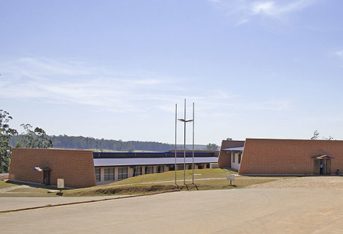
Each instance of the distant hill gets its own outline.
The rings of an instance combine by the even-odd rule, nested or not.
[[[109,139],[99,139],[88,137],[78,136],[74,136],[61,135],[57,136],[50,136],[52,140],[54,148],[81,149],[109,150],[112,151],[166,151],[174,149],[174,145],[170,144],[163,143],[157,142],[135,141],[107,140]],[[10,142],[12,147],[15,147],[21,136],[13,136]],[[195,145],[195,150],[207,150],[206,145]],[[182,149],[183,147],[182,145],[178,145],[178,149]],[[190,149],[193,147],[189,144],[186,148]]]

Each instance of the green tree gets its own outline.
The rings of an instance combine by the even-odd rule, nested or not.
[[[219,146],[215,144],[211,143],[210,143],[206,146],[207,150],[211,151],[215,151],[219,150]]]
[[[37,127],[32,130],[33,127],[29,124],[22,124],[21,126],[23,127],[24,131],[22,135],[21,139],[18,145],[19,147],[30,148],[49,148],[53,147],[52,141],[51,139],[42,128]]]
[[[318,130],[315,130],[312,137],[309,139],[314,140],[319,140],[320,134]],[[320,139],[325,140],[333,140],[335,139],[331,136],[327,137],[323,137]]]
[[[318,130],[315,130],[312,137],[311,136],[311,140],[318,140],[319,138],[319,136],[320,134]]]
[[[10,127],[9,122],[13,119],[12,116],[10,116],[9,112],[2,110],[0,110],[0,173],[7,172],[8,170],[11,148],[9,144],[10,138],[15,135],[17,135],[17,131],[14,129]]]

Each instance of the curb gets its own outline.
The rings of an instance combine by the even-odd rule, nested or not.
[[[0,211],[0,214],[11,213],[23,211],[33,210],[47,208],[57,207],[73,205],[84,204],[89,203],[102,202],[106,201],[123,199],[130,198],[140,197],[154,195],[162,194],[167,193],[175,192],[179,192],[182,190],[174,190],[172,191],[167,191],[152,193],[146,194],[130,195],[121,197],[107,198],[95,200],[82,201],[78,202],[73,202],[57,204],[51,205],[51,204],[40,206],[31,207],[25,208],[13,209]]]

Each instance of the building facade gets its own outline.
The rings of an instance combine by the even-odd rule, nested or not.
[[[63,178],[67,187],[86,187],[122,180],[134,176],[156,173],[160,173],[172,170],[175,170],[175,155],[174,151],[160,152],[97,152],[86,150],[45,149],[14,149],[12,154],[9,174],[10,180],[43,184],[55,186],[58,178]],[[217,152],[207,151],[194,151],[194,167],[197,169],[209,168],[214,163],[218,162]],[[187,151],[185,159],[182,151],[178,151],[176,159],[176,170],[183,169],[185,164],[186,169],[192,169],[193,156],[191,151]]]
[[[137,176],[147,174],[160,173],[175,170],[175,155],[174,151],[168,151],[166,152],[93,152],[96,180],[97,184],[107,183],[124,179],[134,176]],[[194,158],[194,165],[195,169],[201,169],[210,168],[212,163],[217,163],[218,160],[216,152],[210,151],[195,151]],[[193,160],[191,151],[187,151],[185,161],[184,159],[183,151],[178,151],[176,159],[176,170],[180,170],[184,168],[184,162],[187,169],[192,169],[192,164]]]
[[[239,171],[238,170],[240,165],[243,148],[245,141],[227,140],[223,140],[221,146],[218,159],[218,166],[221,168],[228,168]]]
[[[14,149],[11,156],[9,175],[9,179],[13,181],[31,182],[41,184],[56,184],[58,178],[63,178],[67,187],[86,187],[95,185],[95,171],[92,151],[82,150],[45,149]]]
[[[236,170],[242,175],[332,175],[341,174],[343,167],[343,141],[333,140],[309,140],[287,139],[246,139],[243,147],[227,147],[223,144],[219,157],[219,161],[223,161],[220,157],[226,157],[225,161],[231,163],[226,163],[224,167]]]

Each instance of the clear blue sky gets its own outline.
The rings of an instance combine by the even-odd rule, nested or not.
[[[91,1],[33,0],[29,1],[1,0],[0,5],[0,107],[10,112],[14,118],[12,125],[17,128],[23,122],[44,128],[50,134],[82,135],[100,138],[173,142],[174,106],[176,102],[182,107],[184,97],[189,100],[189,111],[193,100],[196,104],[196,142],[205,144],[211,142],[219,144],[225,138],[243,139],[247,137],[290,138],[309,138],[316,128],[323,136],[343,139],[343,100],[342,95],[343,79],[343,2],[339,0],[203,0]],[[183,138],[180,132],[179,139],[181,144]]]

